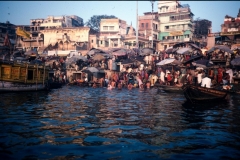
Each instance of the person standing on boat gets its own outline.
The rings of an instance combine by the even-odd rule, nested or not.
[[[218,76],[217,74],[218,79],[218,83],[221,84],[222,83],[223,73],[223,68],[220,66],[219,65],[218,72]]]
[[[161,67],[160,76],[160,84],[161,86],[164,82],[165,84],[165,73]]]
[[[227,67],[226,73],[230,74],[229,75],[229,83],[232,83],[233,75],[233,70],[229,67]]]
[[[206,77],[202,79],[201,87],[211,88],[211,79],[208,77]]]
[[[197,75],[198,86],[199,85],[200,85],[202,81],[202,75],[203,77],[202,70],[200,70]]]

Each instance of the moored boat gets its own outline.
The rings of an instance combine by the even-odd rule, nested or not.
[[[48,88],[47,81],[48,83],[48,73],[49,69],[45,65],[31,64],[27,63],[7,62],[1,61],[0,64],[0,92],[7,92],[28,91],[32,91],[47,90]]]
[[[181,88],[183,88],[183,92],[185,97],[187,100],[188,101],[192,103],[206,103],[217,102],[221,102],[225,100],[228,94],[228,92],[221,90],[217,90],[212,88],[208,88],[192,85],[185,85]]]

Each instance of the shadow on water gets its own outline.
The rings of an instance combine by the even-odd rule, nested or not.
[[[5,94],[1,96],[0,115],[0,157],[7,159],[150,159],[168,158],[171,159],[192,159],[197,155],[199,159],[210,159],[214,155],[216,159],[226,158],[227,159],[239,157],[239,150],[240,146],[239,131],[240,122],[239,99],[237,96],[231,98],[231,101],[227,104],[215,105],[208,108],[187,107],[182,105],[185,101],[184,95],[176,93],[168,93],[160,91],[154,88],[143,90],[136,89],[130,90],[125,89],[119,90],[115,89],[111,90],[104,88],[81,88],[77,86],[64,86],[63,88],[46,93],[42,92],[22,94]]]

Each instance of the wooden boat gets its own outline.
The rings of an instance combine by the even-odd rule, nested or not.
[[[183,88],[183,92],[185,97],[189,102],[194,103],[203,103],[220,102],[226,100],[226,98],[228,94],[228,92],[222,90],[218,90],[211,88],[207,88],[198,86],[190,85],[185,85],[181,88]]]
[[[47,81],[48,83],[48,74],[49,68],[44,65],[33,64],[25,63],[20,63],[7,61],[0,61],[0,92],[5,92],[30,91],[47,90],[48,88]]]
[[[179,93],[183,92],[183,91],[182,87],[178,86],[174,86],[164,85],[160,85],[157,87],[161,90],[166,91],[164,92],[174,93],[179,92]]]

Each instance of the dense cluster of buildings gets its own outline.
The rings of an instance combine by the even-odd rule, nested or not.
[[[197,42],[200,47],[213,46],[217,43],[224,42],[239,43],[240,39],[240,10],[236,18],[228,16],[225,17],[224,22],[221,26],[221,33],[211,33],[211,21],[205,20],[193,20],[194,15],[191,10],[189,5],[180,3],[179,1],[158,1],[158,12],[148,12],[141,16],[138,16],[138,25],[136,29],[132,25],[128,25],[126,21],[118,18],[106,19],[101,19],[100,26],[100,31],[98,32],[89,27],[84,26],[83,19],[75,15],[67,16],[48,16],[45,20],[44,18],[32,19],[30,21],[30,25],[14,25],[8,22],[6,23],[0,23],[0,45],[3,45],[5,34],[8,33],[10,39],[17,49],[23,49],[27,50],[31,49],[35,49],[41,52],[47,47],[56,48],[60,50],[88,50],[91,48],[100,48],[102,49],[119,47],[126,48],[136,48],[153,47],[156,51],[163,50],[180,42],[187,42],[192,41]],[[15,33],[17,26],[31,34],[29,38],[18,36]]]

